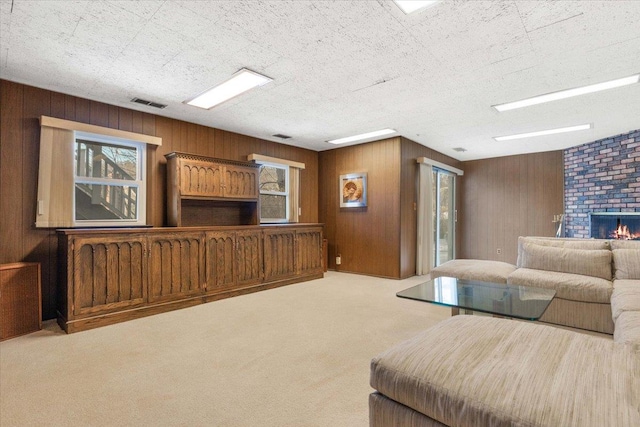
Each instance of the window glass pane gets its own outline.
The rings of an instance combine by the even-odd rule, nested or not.
[[[260,191],[286,192],[286,169],[276,167],[267,165],[263,165],[260,169]]]
[[[94,177],[110,179],[137,180],[137,149],[134,147],[128,147],[91,141],[77,139],[75,150],[76,176],[85,177]]]
[[[261,218],[266,219],[280,219],[285,220],[287,219],[286,200],[286,196],[272,195],[264,195],[264,194],[260,196],[261,204]]]
[[[76,207],[75,220],[117,220],[121,219],[134,220],[137,218],[137,214],[138,188],[134,186],[119,185],[102,185],[94,184],[76,183],[75,188]]]

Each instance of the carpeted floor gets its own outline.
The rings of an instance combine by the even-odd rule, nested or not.
[[[395,297],[395,292],[425,281],[424,276],[398,281],[328,271],[322,279],[228,299],[71,335],[64,334],[54,322],[46,322],[46,330],[3,342],[0,346],[0,422],[2,426],[295,426],[363,427],[368,425],[369,363],[374,355],[449,316],[451,309]]]

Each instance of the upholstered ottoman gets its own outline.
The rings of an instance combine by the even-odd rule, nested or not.
[[[372,360],[370,383],[376,391],[370,397],[370,426],[564,426],[640,426],[640,355],[638,347],[610,340],[544,325],[513,320],[474,316],[454,316],[377,356]]]
[[[456,259],[447,262],[431,270],[430,275],[432,279],[439,277],[452,277],[460,279],[499,283],[507,284],[507,277],[518,267],[508,263],[498,261],[471,259]]]

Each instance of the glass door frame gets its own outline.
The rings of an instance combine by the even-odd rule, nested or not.
[[[448,244],[448,250],[450,257],[447,261],[451,259],[455,259],[456,253],[455,247],[456,237],[457,212],[456,205],[456,173],[434,166],[432,167],[433,181],[433,198],[434,244],[432,249],[434,254],[433,259],[433,267],[440,265],[441,256],[439,248],[441,225],[441,197],[440,192],[442,175],[446,175],[451,178],[450,203],[450,218],[448,218],[450,229],[450,234]]]

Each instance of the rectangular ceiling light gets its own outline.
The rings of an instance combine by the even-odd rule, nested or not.
[[[499,141],[503,141],[533,137],[555,134],[575,131],[586,130],[591,128],[591,124],[584,124],[575,126],[560,128],[548,130],[533,132],[520,134],[505,136],[498,137],[494,137],[494,140]]]
[[[443,0],[393,0],[397,5],[405,14],[409,14],[417,11],[424,8],[432,6],[442,1]]]
[[[393,129],[383,129],[377,131],[366,133],[348,137],[332,140],[327,141],[328,143],[335,144],[342,144],[355,141],[381,136],[391,134],[397,131]]]
[[[497,111],[501,112],[530,106],[572,97],[605,90],[637,83],[640,81],[640,73],[632,76],[591,85],[577,88],[560,91],[508,103],[493,106]]]
[[[210,109],[243,93],[249,90],[263,85],[273,80],[272,79],[247,69],[242,69],[235,73],[231,78],[199,95],[191,100],[186,102],[187,104],[205,109]]]

